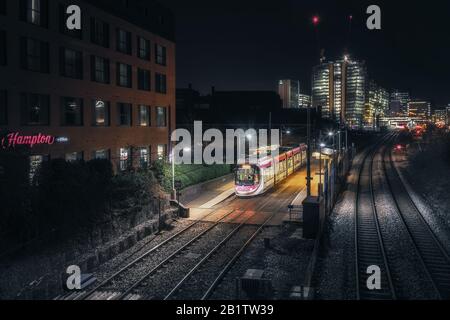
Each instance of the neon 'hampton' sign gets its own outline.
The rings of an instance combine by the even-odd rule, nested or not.
[[[28,146],[32,148],[36,145],[53,145],[57,139],[53,136],[49,135],[45,135],[40,133],[36,135],[22,135],[18,132],[14,133],[10,133],[6,136],[1,139],[1,145],[4,149],[9,148],[13,148],[17,146],[23,145]]]

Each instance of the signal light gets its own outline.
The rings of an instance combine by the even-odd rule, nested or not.
[[[313,16],[312,21],[315,26],[317,26],[319,24],[320,20],[321,19],[317,16]]]

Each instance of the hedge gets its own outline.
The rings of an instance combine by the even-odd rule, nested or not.
[[[175,166],[175,179],[181,181],[182,189],[184,189],[190,186],[200,183],[226,175],[232,172],[232,165],[218,165],[220,164],[212,165],[190,165],[184,164]],[[158,160],[154,165],[155,174],[164,190],[168,192],[172,190],[172,165]]]

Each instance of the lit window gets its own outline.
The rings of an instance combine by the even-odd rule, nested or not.
[[[167,125],[166,107],[156,107],[156,123],[157,127],[166,127]]]
[[[141,105],[139,107],[139,125],[142,126],[151,126],[150,109],[150,107],[149,106]]]
[[[144,169],[148,168],[149,163],[150,159],[150,155],[149,148],[145,147],[141,148],[140,147],[139,151],[140,167]]]
[[[94,153],[93,158],[99,160],[108,160],[109,158],[109,150],[105,149],[100,149],[102,150],[98,150],[94,151]]]
[[[94,100],[93,103],[93,115],[94,117],[93,122],[94,126],[104,127],[109,126],[110,122],[109,120],[110,118],[110,106],[109,102],[107,102],[100,100]]]
[[[131,167],[131,155],[130,148],[120,148],[119,152],[120,152],[119,170],[121,171],[125,171],[130,169]]]
[[[161,144],[157,146],[157,156],[159,160],[162,160],[166,159],[167,155],[167,148],[165,144]]]
[[[65,157],[65,160],[68,162],[73,162],[82,161],[84,157],[83,156],[83,152],[75,152],[71,153],[67,153]]]
[[[29,176],[30,182],[32,182],[34,178],[40,167],[44,161],[48,161],[48,156],[38,155],[34,155],[29,157],[29,166],[30,164],[29,172]]]

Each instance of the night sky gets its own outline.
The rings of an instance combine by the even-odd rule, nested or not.
[[[318,47],[311,21],[313,15],[318,14],[321,19],[319,38],[320,48],[325,49],[325,56],[332,61],[341,58],[346,47],[353,58],[366,61],[370,78],[389,90],[396,88],[410,91],[413,98],[429,99],[438,107],[450,104],[450,1],[359,1],[281,0],[274,1],[258,0],[229,0],[225,1],[207,0],[162,0],[174,13],[176,18],[177,56],[177,87],[186,87],[190,83],[203,93],[207,93],[213,85],[219,90],[276,90],[277,80],[284,78],[300,79],[303,92],[310,93],[311,68],[318,61]],[[382,30],[369,31],[366,27],[366,9],[371,4],[380,5],[382,12]],[[354,16],[350,34],[348,15]]]

